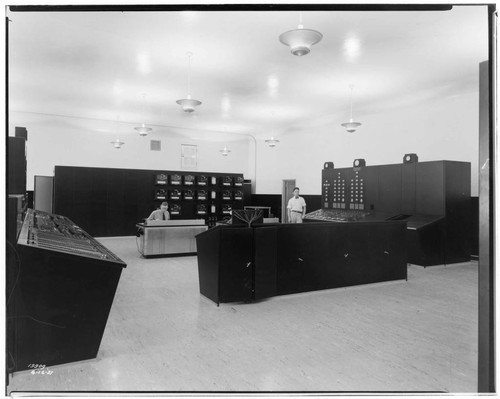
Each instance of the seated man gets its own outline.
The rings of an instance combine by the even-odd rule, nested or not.
[[[151,220],[168,220],[170,219],[170,215],[167,209],[168,209],[168,201],[167,203],[166,201],[161,203],[160,209],[154,210],[151,214],[147,219],[148,221]]]

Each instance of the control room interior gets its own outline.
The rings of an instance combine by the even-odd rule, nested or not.
[[[494,391],[492,256],[490,218],[492,107],[492,4],[417,5],[285,4],[236,6],[230,2],[226,5],[90,6],[7,6],[7,29],[7,303],[6,394],[29,392],[168,393],[473,393]],[[292,223],[289,209],[295,186],[306,203],[300,223]],[[292,49],[284,32],[293,31],[314,38],[308,48]],[[167,220],[147,220],[164,201],[168,203]],[[96,254],[78,244],[71,250],[76,235]]]

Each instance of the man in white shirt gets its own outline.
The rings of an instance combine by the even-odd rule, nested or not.
[[[160,209],[153,211],[150,215],[147,220],[168,220],[170,219],[170,215],[167,209],[168,209],[168,202],[162,202]]]
[[[299,188],[295,187],[293,191],[293,196],[288,202],[288,207],[287,205],[289,223],[302,223],[304,217],[306,213],[306,204],[304,199],[299,196]]]

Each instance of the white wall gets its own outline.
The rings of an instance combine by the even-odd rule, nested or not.
[[[259,140],[257,170],[257,194],[281,194],[282,179],[295,179],[303,194],[321,194],[321,170],[325,161],[333,161],[336,167],[350,167],[355,158],[364,158],[369,165],[402,163],[404,153],[416,153],[421,161],[450,160],[471,162],[471,195],[478,196],[478,91],[460,95],[438,96],[402,106],[396,109],[379,109],[376,113],[368,114],[360,110],[353,115],[363,124],[356,133],[348,134],[340,125],[343,120],[332,118],[326,121],[311,121],[309,128],[283,134],[279,137],[280,143],[274,148],[268,148],[262,140]]]
[[[405,153],[417,153],[419,161],[452,160],[471,162],[471,195],[478,196],[478,91],[457,95],[439,95],[405,104],[395,109],[385,109],[380,104],[376,112],[368,113],[361,108],[354,114],[363,124],[356,133],[349,134],[340,126],[341,120],[335,116],[327,117],[323,120],[306,122],[305,127],[296,127],[278,137],[281,142],[274,148],[267,147],[264,135],[257,135],[257,154],[253,137],[245,135],[230,135],[219,132],[181,131],[177,129],[158,127],[147,137],[139,137],[130,124],[120,123],[118,129],[120,136],[126,143],[120,150],[115,150],[109,142],[116,138],[117,122],[83,121],[79,119],[58,117],[25,113],[10,113],[9,134],[14,135],[14,126],[25,126],[28,130],[28,171],[27,190],[33,190],[34,175],[53,175],[54,165],[105,167],[115,168],[180,170],[181,143],[198,145],[199,164],[197,170],[211,172],[243,173],[245,178],[253,180],[253,192],[257,194],[281,194],[282,179],[295,179],[303,194],[321,194],[321,170],[325,161],[333,161],[336,167],[350,167],[355,158],[364,158],[369,165],[401,163]],[[161,140],[163,149],[159,152],[149,151],[150,139]],[[226,143],[232,151],[228,157],[222,157],[219,151]]]
[[[27,190],[33,190],[35,175],[53,176],[55,165],[137,169],[182,170],[181,165],[181,144],[198,145],[198,168],[190,170],[223,173],[243,173],[246,178],[253,178],[254,168],[249,169],[249,146],[253,146],[253,139],[244,135],[229,140],[227,134],[216,132],[181,131],[159,127],[153,127],[153,132],[145,137],[140,137],[129,124],[104,121],[89,121],[73,118],[14,112],[9,114],[9,135],[14,135],[16,125],[28,128],[27,159]],[[117,150],[109,143],[117,137],[117,124],[120,139],[126,143],[121,149]],[[161,140],[161,151],[150,151],[150,140]],[[223,157],[219,151],[226,144],[231,150],[230,156]]]

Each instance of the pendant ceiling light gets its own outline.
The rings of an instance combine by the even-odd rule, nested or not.
[[[188,71],[187,92],[187,98],[178,100],[175,102],[182,106],[183,110],[186,112],[192,112],[196,109],[194,108],[202,103],[201,102],[197,100],[191,98],[190,89],[190,78],[191,62],[191,58],[193,54],[190,52],[187,53],[188,59]]]
[[[317,43],[322,39],[323,35],[319,32],[315,30],[309,29],[304,29],[302,22],[302,12],[299,15],[299,24],[297,29],[291,30],[281,34],[278,39],[284,44],[290,47],[292,54],[299,56],[307,55],[310,51],[311,46]]]
[[[276,146],[279,141],[280,140],[275,139],[273,134],[271,134],[271,138],[264,141],[268,144],[268,146],[272,148]],[[273,124],[274,126],[274,112],[272,112]],[[272,133],[274,133],[274,127],[272,130]]]
[[[278,142],[279,144],[279,140],[275,139],[272,135],[271,138],[264,141],[270,146],[268,147],[275,147]]]
[[[220,150],[220,151],[223,157],[224,156],[228,156],[228,154],[232,151],[226,147],[228,146],[226,144],[222,150]]]
[[[341,126],[345,127],[347,132],[352,133],[356,131],[359,126],[361,126],[361,122],[356,122],[353,120],[352,113],[352,99],[353,85],[350,85],[351,92],[350,101],[350,118],[349,122],[343,123],[342,122]]]
[[[126,143],[122,141],[118,138],[113,141],[109,143],[113,144],[114,148],[118,149],[122,148],[120,147]]]
[[[152,132],[152,128],[146,126],[145,123],[145,121],[138,127],[133,128],[138,132],[140,136],[146,136],[151,130]],[[142,114],[143,120],[143,122],[145,119],[145,94],[143,94]]]
[[[110,142],[114,147],[115,149],[119,149],[126,143],[121,140],[120,139],[118,133],[119,128],[118,130],[119,117],[117,117],[116,126],[116,133],[117,137],[114,141]]]

